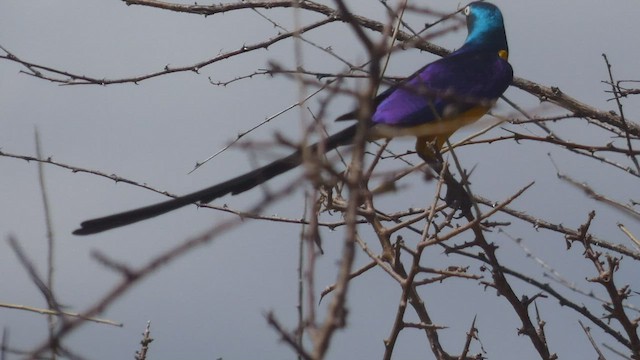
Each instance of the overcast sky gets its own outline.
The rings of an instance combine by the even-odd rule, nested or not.
[[[222,87],[208,81],[226,81],[267,67],[271,60],[290,68],[295,65],[291,40],[278,45],[206,67],[199,74],[179,73],[132,84],[101,86],[61,86],[22,74],[20,65],[0,60],[0,151],[25,155],[35,155],[34,129],[38,128],[44,155],[67,164],[114,174],[176,194],[193,191],[254,168],[256,157],[236,146],[189,176],[192,166],[229,143],[235,136],[299,100],[298,86],[291,78],[259,76]],[[239,228],[158,271],[120,299],[101,316],[125,323],[124,328],[87,324],[68,338],[65,344],[83,356],[98,359],[131,358],[147,321],[152,321],[152,357],[158,359],[195,358],[295,358],[263,318],[271,310],[291,329],[296,325],[296,269],[300,226],[249,220]],[[251,10],[206,17],[125,5],[122,1],[90,0],[27,1],[7,0],[0,2],[0,45],[25,60],[98,78],[122,78],[159,71],[165,67],[189,65],[276,35],[278,30]],[[608,54],[617,79],[639,79],[637,21],[640,10],[637,1],[502,1],[493,1],[504,13],[514,74],[561,90],[582,101],[605,111],[617,109],[606,91],[607,72],[601,54]],[[120,280],[116,274],[96,263],[89,254],[95,249],[135,268],[180,241],[234,216],[192,206],[159,218],[90,237],[74,237],[70,233],[83,220],[164,200],[160,194],[95,176],[46,165],[45,175],[56,239],[56,295],[70,311],[83,311]],[[637,196],[637,185],[632,177],[561,150],[533,144],[504,143],[463,148],[458,154],[467,168],[475,167],[472,180],[476,193],[501,201],[531,181],[537,183],[515,207],[575,228],[586,220],[589,209],[599,209],[592,229],[598,236],[629,245],[615,224],[622,222],[639,235],[640,225],[595,203],[556,178],[549,152],[563,171],[622,202]],[[0,302],[43,307],[47,306],[5,241],[10,234],[18,239],[43,274],[46,260],[45,222],[35,163],[0,156]],[[454,281],[426,288],[425,298],[436,321],[451,328],[442,333],[444,344],[454,353],[461,348],[463,335],[477,313],[481,339],[491,359],[537,358],[528,339],[516,336],[518,320],[503,299],[468,282]],[[381,270],[375,270],[353,282],[349,302],[349,328],[336,337],[329,358],[379,358],[392,325],[400,291]],[[565,252],[563,238],[514,222],[509,235],[525,239],[525,245],[559,271],[587,288],[583,278],[596,275],[577,249]],[[558,306],[554,299],[540,302],[551,350],[566,358],[596,358],[577,322],[578,316]],[[27,349],[46,339],[46,319],[41,315],[0,308],[0,326],[10,330],[10,345]],[[346,25],[334,24],[307,37],[355,63],[364,63],[367,56]],[[387,210],[426,206],[435,188],[416,175],[397,193],[381,197],[379,205]],[[251,134],[250,141],[272,144],[277,131],[297,141],[303,128],[300,120],[307,110],[295,109]],[[499,257],[506,264],[542,279],[543,270],[504,234],[492,233],[490,240],[500,244]],[[319,290],[334,282],[343,232],[323,232],[326,256],[319,258],[317,286]],[[401,77],[438,58],[434,55],[411,50],[393,55],[389,73]],[[395,355],[399,359],[432,357],[421,331],[403,331]],[[305,69],[340,73],[345,66],[316,49],[304,48]],[[592,143],[607,144],[601,133],[577,120],[557,125],[560,132]],[[268,208],[264,213],[299,219],[305,206],[301,190],[291,198]],[[505,95],[535,114],[564,113],[512,87]],[[217,200],[215,204],[246,210],[262,196],[260,188],[251,193]],[[385,21],[384,8],[375,0],[350,1],[354,11]],[[463,260],[430,250],[426,262],[433,267],[464,264]],[[467,32],[463,30],[433,39],[439,45],[452,50],[460,46]],[[442,12],[456,11],[459,1],[410,1],[416,6],[435,6]],[[353,100],[341,97],[333,101],[328,119],[351,110]],[[293,10],[263,11],[286,26],[293,26]],[[640,119],[640,99],[625,99],[625,113],[630,120]],[[416,30],[435,19],[412,14],[407,18]],[[287,151],[277,147],[257,156],[257,161],[265,162]],[[270,187],[276,190],[293,182],[300,172],[277,179]],[[638,285],[637,272],[626,268],[619,281]],[[410,149],[414,142],[400,140],[394,146],[400,153]],[[494,112],[508,116],[514,113],[501,102]],[[513,126],[520,132],[540,133],[534,126]],[[323,96],[309,101],[307,107],[316,111]],[[517,290],[530,296],[537,292],[520,284]],[[368,263],[368,257],[359,252],[357,265]],[[475,129],[460,131],[453,140],[469,135]],[[407,241],[416,241],[415,234],[402,233]],[[302,23],[310,23],[316,16],[305,16]]]

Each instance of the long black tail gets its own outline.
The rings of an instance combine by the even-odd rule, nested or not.
[[[199,191],[166,201],[152,205],[112,215],[85,221],[81,223],[81,227],[72,233],[76,235],[87,235],[97,233],[152,218],[196,202],[208,203],[215,199],[228,194],[239,194],[265,182],[300,165],[302,161],[302,151],[296,151],[290,155],[247,173]],[[343,145],[350,144],[356,132],[357,123],[329,137],[323,142],[324,150],[329,151]],[[316,143],[309,146],[307,150],[316,153],[320,148],[320,144]]]

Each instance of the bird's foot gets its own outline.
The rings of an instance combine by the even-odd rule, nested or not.
[[[463,185],[451,176],[446,179],[445,184],[447,185],[447,189],[446,194],[444,200],[447,205],[453,209],[460,210],[463,216],[471,215],[471,210],[472,204],[471,197],[465,189]]]

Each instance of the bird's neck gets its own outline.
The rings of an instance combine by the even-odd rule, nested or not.
[[[505,33],[503,28],[499,28],[495,29],[477,29],[469,34],[463,46],[455,52],[460,53],[472,51],[483,51],[508,54],[508,47]]]

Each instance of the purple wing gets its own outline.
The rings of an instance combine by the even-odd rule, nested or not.
[[[475,106],[488,104],[498,99],[511,83],[513,75],[512,69],[508,62],[499,57],[496,52],[471,52],[454,54],[429,64],[399,84],[383,92],[375,99],[377,106],[372,119],[373,124],[383,124],[405,128],[429,123],[440,119],[444,120],[470,109]],[[344,120],[352,117],[354,113],[342,115],[338,120]]]

